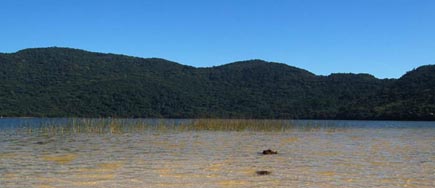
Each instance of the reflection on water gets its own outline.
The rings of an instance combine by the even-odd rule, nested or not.
[[[23,122],[0,121],[0,187],[187,187],[372,187],[435,187],[435,125],[431,122],[322,121],[317,122],[315,128],[311,127],[313,122],[306,121],[292,122],[298,125],[281,131],[169,131],[151,130],[139,131],[135,129],[119,133],[94,134],[90,133],[54,134],[31,133],[19,131],[24,126],[39,125],[41,119],[31,119],[23,126]],[[277,155],[259,155],[261,151],[268,148],[279,151]],[[260,170],[271,171],[270,175],[259,176],[255,173]]]

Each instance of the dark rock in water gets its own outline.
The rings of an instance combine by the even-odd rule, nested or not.
[[[267,150],[263,150],[262,154],[265,155],[278,154],[278,152],[277,151],[273,151],[269,149]]]
[[[36,142],[35,144],[41,145],[46,144],[44,142],[40,141]]]
[[[56,140],[53,138],[48,138],[46,139],[42,139],[44,140],[40,139],[43,141],[39,141],[33,143],[35,144],[40,145],[43,145],[51,143],[52,142]]]
[[[272,173],[269,171],[261,170],[263,171],[256,171],[256,174],[259,175],[269,175]]]

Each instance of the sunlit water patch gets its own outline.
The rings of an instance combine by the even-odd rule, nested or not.
[[[74,126],[66,124],[72,120],[63,119],[47,120],[36,119],[20,120],[26,122],[15,122],[0,120],[0,187],[238,187],[435,187],[435,126],[433,122],[387,122],[365,121],[290,121],[284,124],[280,121],[268,122],[239,120],[232,122],[221,121],[197,122],[193,120],[171,120],[167,122],[160,120],[151,120],[146,125],[144,120],[126,120],[113,122],[108,120],[76,120]],[[278,150],[278,155],[262,155],[261,151],[266,149]],[[268,175],[258,175],[257,171],[269,171]]]

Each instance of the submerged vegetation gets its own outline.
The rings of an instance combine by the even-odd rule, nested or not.
[[[101,117],[132,118],[174,118],[279,119],[384,119],[407,120],[435,120],[435,65],[429,65],[420,67],[407,73],[399,79],[378,79],[368,74],[332,74],[328,76],[319,76],[305,70],[283,64],[256,60],[237,62],[211,68],[196,68],[157,58],[140,58],[111,54],[94,53],[81,50],[64,48],[39,48],[22,50],[15,53],[0,54],[0,116],[9,117],[81,117],[96,118]]]

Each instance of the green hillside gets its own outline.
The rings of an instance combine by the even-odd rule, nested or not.
[[[435,120],[435,65],[423,66],[407,73],[399,79],[379,79],[367,74],[332,74],[328,76],[318,76],[305,70],[283,64],[254,60],[237,62],[211,68],[196,68],[157,58],[140,58],[121,55],[97,53],[65,48],[39,48],[24,50],[8,54],[0,53],[0,115],[5,116],[73,117],[141,117],[190,118],[277,118],[332,119],[366,119]]]

